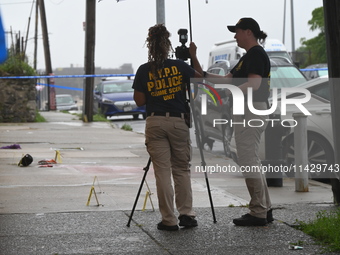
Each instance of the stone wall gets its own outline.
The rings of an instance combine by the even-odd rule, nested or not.
[[[36,87],[35,89],[36,79],[0,79],[0,122],[9,122],[13,123],[28,122],[34,122],[36,117],[36,111],[37,107],[36,100]]]

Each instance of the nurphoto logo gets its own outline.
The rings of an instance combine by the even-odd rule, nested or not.
[[[248,88],[246,97],[241,89],[235,85],[227,84],[221,84],[222,79],[219,79],[219,83],[212,85],[210,85],[205,82],[195,82],[199,85],[198,88],[202,92],[200,96],[200,105],[201,115],[206,116],[208,113],[208,108],[212,104],[215,106],[222,106],[223,102],[223,98],[220,94],[222,89],[224,91],[229,91],[229,93],[232,97],[232,105],[229,105],[233,115],[245,115],[245,103],[249,110],[249,111],[255,115],[262,116],[268,116],[278,111],[279,109],[281,117],[287,115],[287,106],[289,105],[293,106],[302,113],[307,116],[311,115],[304,105],[306,103],[311,99],[311,95],[310,91],[304,88],[294,87],[272,88],[270,101],[271,105],[269,109],[259,110],[254,107],[253,100],[253,96],[254,92],[252,88]],[[217,125],[224,125],[229,123],[231,126],[236,125],[246,125],[250,127],[260,127],[266,124],[260,119],[253,119],[237,123],[230,119],[215,118],[213,121],[213,128]],[[276,122],[280,122],[281,126],[286,127],[294,127],[298,124],[296,120],[292,119],[264,119],[269,125],[274,126]],[[298,93],[299,97],[290,98],[291,94],[297,95]]]
[[[298,88],[281,88],[281,115],[286,115],[287,105],[291,104],[296,106],[303,114],[308,115],[312,114],[302,105],[311,99],[311,95],[310,91],[304,88]],[[234,115],[244,115],[244,105],[245,99],[243,92],[237,86],[228,84],[216,84],[214,88],[221,89],[229,89],[233,98],[233,103],[232,107]],[[254,108],[253,103],[253,89],[248,87],[247,92],[247,105],[250,110],[253,114],[260,115],[269,115],[275,112],[277,108],[278,104],[278,89],[273,87],[272,92],[272,105],[269,109],[265,110],[258,110]],[[203,93],[201,107],[202,115],[205,115],[207,111],[207,95]],[[306,96],[302,98],[287,98],[287,95],[291,93],[300,93]],[[211,93],[208,94],[211,95]]]

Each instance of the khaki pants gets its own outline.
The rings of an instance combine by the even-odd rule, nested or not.
[[[177,225],[178,221],[174,211],[174,194],[176,207],[180,215],[187,215],[194,216],[192,209],[192,194],[190,173],[189,164],[191,157],[191,143],[189,130],[183,118],[175,117],[151,116],[146,119],[146,129],[145,133],[147,150],[152,160],[156,181],[158,201],[159,201],[159,209],[162,216],[162,222],[166,225]],[[173,178],[174,190],[171,179],[171,174]]]
[[[261,136],[267,126],[267,122],[268,116],[256,115],[252,114],[245,103],[245,115],[235,115],[233,118],[233,122],[235,133],[235,138],[239,165],[244,169],[248,169],[250,172],[243,172],[243,174],[251,199],[249,204],[250,214],[256,217],[262,218],[266,218],[267,212],[271,207],[271,203],[268,190],[265,174],[261,172],[260,167],[261,163],[258,152]],[[258,110],[263,110],[268,108],[265,102],[254,102],[254,108]],[[263,122],[264,126],[260,126]],[[241,124],[234,124],[235,123],[243,123]]]

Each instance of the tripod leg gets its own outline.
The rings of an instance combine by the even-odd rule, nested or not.
[[[151,156],[148,161],[147,165],[143,170],[145,171],[143,177],[138,191],[137,194],[132,210],[127,224],[127,227],[130,227],[130,225],[135,209],[141,192],[145,179],[151,163]]]
[[[197,117],[194,112],[195,110],[195,105],[194,98],[191,98],[190,102],[191,106],[191,114],[193,118],[195,128],[195,132],[197,132],[197,138],[196,142],[198,146],[200,152],[201,160],[202,161],[201,164],[204,169],[205,169],[206,165],[203,152],[203,146],[200,135],[197,121]],[[213,202],[211,194],[210,186],[208,178],[206,171],[205,172],[205,177],[210,203],[211,208],[213,217],[213,222],[215,223],[217,222],[216,219]]]
[[[205,178],[208,192],[209,200],[210,200],[210,204],[212,212],[213,218],[213,222],[215,223],[217,222],[215,214],[213,202],[211,194],[210,186],[209,182],[206,171],[205,173]]]

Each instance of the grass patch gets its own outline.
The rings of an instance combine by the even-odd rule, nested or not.
[[[131,126],[125,123],[121,128],[123,130],[128,131],[132,131],[133,130]]]
[[[35,118],[35,122],[46,122],[46,120],[37,110]]]
[[[109,122],[109,120],[102,114],[96,114],[94,115],[93,116],[93,121],[100,122]]]
[[[100,114],[94,114],[93,117],[93,122],[109,122],[111,121],[107,119],[104,115]],[[77,116],[79,120],[83,120],[83,115],[80,113],[71,113],[67,111],[64,113],[67,113]]]
[[[315,238],[320,244],[324,245],[326,250],[332,252],[340,252],[340,210],[339,208],[332,211],[328,211],[324,210],[317,213],[316,219],[311,221],[307,223],[303,222],[299,222],[300,226],[299,227],[303,232]]]
[[[66,110],[60,110],[61,113],[64,113],[69,114],[70,112]]]

